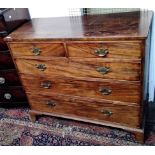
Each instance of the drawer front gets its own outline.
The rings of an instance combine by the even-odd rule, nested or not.
[[[96,59],[79,59],[69,60],[66,58],[61,58],[63,59],[44,60],[40,60],[20,59],[16,59],[17,67],[18,65],[19,72],[24,73],[28,73],[36,75],[54,76],[55,75],[70,77],[79,77],[92,78],[113,79],[124,80],[139,81],[140,79],[141,72],[140,71],[140,63],[136,63],[120,62],[105,62],[101,59],[100,58]]]
[[[63,44],[59,43],[27,43],[13,44],[14,43],[10,44],[9,45],[13,53],[14,57],[19,56],[45,56],[50,57],[48,56],[60,57],[64,57],[65,55],[65,50]]]
[[[98,100],[99,99],[115,101],[128,102],[135,103],[138,105],[140,104],[141,94],[140,88],[141,89],[140,83],[128,82],[121,82],[105,80],[100,81],[94,80],[81,80],[69,78],[60,77],[58,78],[41,77],[25,75],[21,75],[22,82],[27,92],[35,92],[36,90],[41,94],[45,94],[57,93],[70,95],[84,97],[93,98]]]
[[[73,119],[79,119],[77,118],[93,121],[101,122],[101,123],[106,121],[108,122],[119,123],[119,124],[128,126],[133,127],[138,127],[140,126],[139,119],[139,107],[127,106],[121,105],[117,105],[101,102],[101,103],[89,100],[81,100],[78,98],[69,98],[65,96],[56,95],[54,96],[43,96],[39,94],[37,95],[32,95],[32,93],[28,94],[29,102],[32,110],[40,111],[41,112],[45,112],[53,114],[60,116],[69,117]]]
[[[21,84],[18,76],[16,70],[3,70],[1,71],[0,72],[0,86],[20,86]]]
[[[19,102],[26,101],[26,97],[24,92],[22,88],[20,87],[13,87],[9,88],[1,88],[0,91],[0,102]]]
[[[9,52],[7,51],[0,51],[0,69],[11,69],[15,68],[14,65],[13,61]]]
[[[137,59],[141,58],[142,48],[143,47],[141,43],[139,42],[106,42],[102,43],[71,43],[67,44],[67,46],[68,52],[70,57],[85,57],[90,58],[94,57],[111,58],[122,58],[133,59]]]

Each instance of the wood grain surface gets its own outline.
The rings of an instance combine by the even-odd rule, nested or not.
[[[31,74],[40,76],[43,75],[48,76],[57,75],[69,77],[80,77],[95,78],[99,78],[108,79],[106,78],[112,79],[123,80],[140,81],[141,70],[140,69],[140,62],[138,63],[130,62],[132,63],[122,62],[111,62],[113,61],[105,62],[102,58],[94,59],[89,59],[91,58],[85,59],[72,59],[63,58],[59,59],[45,59],[47,60],[39,59],[17,59],[15,60],[18,67],[20,73]],[[100,67],[105,67],[110,69],[107,73],[103,74],[96,70]],[[40,64],[42,64],[46,67],[44,71],[40,71],[36,66]]]
[[[144,141],[144,130],[145,104],[148,98],[148,79],[149,49],[149,43],[148,39],[152,18],[152,11],[138,11],[136,12],[121,13],[98,15],[92,15],[73,17],[47,18],[36,18],[25,24],[5,38],[9,46],[13,58],[19,73],[23,85],[26,91],[31,109],[30,113],[32,120],[35,120],[35,114],[44,114],[88,122],[111,126],[129,130],[134,134],[137,140]],[[40,49],[37,55],[34,53]],[[35,51],[31,50],[35,48]]]
[[[98,81],[93,79],[85,80],[81,80],[73,78],[67,78],[63,76],[60,77],[34,76],[26,74],[21,74],[21,78],[26,91],[31,92],[33,92],[32,93],[36,91],[41,94],[46,94],[50,95],[52,93],[67,94],[67,95],[84,97],[93,98],[97,100],[103,100],[118,101],[127,102],[126,105],[130,104],[139,105],[140,105],[141,101],[141,86],[139,82],[132,82],[120,81],[102,80],[102,82],[98,80]],[[112,90],[111,91],[111,93],[107,94],[102,93],[102,90],[104,93],[104,89]]]
[[[102,103],[98,103],[90,100],[89,101],[77,99],[73,97],[69,98],[65,96],[59,95],[61,94],[47,96],[45,95],[38,94],[32,93],[34,94],[30,93],[29,92],[28,97],[30,103],[31,109],[38,111],[48,112],[49,113],[58,114],[64,116],[71,116],[74,120],[74,117],[77,118],[89,119],[99,121],[97,122],[102,122],[106,121],[110,122],[114,122],[131,127],[135,127],[139,128],[140,126],[140,116],[139,118],[140,112],[140,108],[137,106],[126,106],[110,104],[107,104],[103,102]],[[103,110],[111,112],[113,113],[109,116],[101,112]],[[47,103],[50,102],[50,101],[56,105],[53,106]]]
[[[37,40],[44,41],[52,40],[55,41],[60,41],[69,40],[67,41],[76,40],[84,40],[82,41],[89,40],[98,40],[96,41],[103,40],[132,40],[143,39],[147,38],[148,32],[150,27],[151,20],[153,13],[154,12],[148,11],[138,11],[136,12],[119,13],[111,14],[88,15],[84,16],[68,17],[46,18],[35,18],[30,22],[25,24],[6,38],[7,41],[21,41],[19,42],[26,41],[39,41]]]
[[[13,52],[14,56],[32,56],[36,54],[34,53],[33,52],[34,48],[38,49],[40,54],[38,55],[43,56],[50,57],[50,56],[54,57],[52,56],[58,57],[65,56],[66,53],[64,47],[62,43],[24,43],[22,44],[10,44],[10,47]]]
[[[72,43],[68,43],[67,46],[68,52],[70,57],[84,57],[88,58],[99,57],[99,55],[95,52],[98,50],[107,50],[108,52],[103,58],[103,59],[107,58],[111,58],[130,59],[141,59],[142,54],[143,50],[142,50],[143,45],[142,42],[104,42],[100,43],[94,42],[96,43],[92,43],[86,42],[88,43],[82,42],[82,43],[70,42]]]

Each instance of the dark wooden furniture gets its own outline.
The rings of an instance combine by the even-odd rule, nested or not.
[[[11,32],[26,22],[28,22],[30,19],[29,13],[28,9],[24,8],[0,8],[0,107],[5,107],[10,108],[8,107],[26,106],[27,104],[27,99],[24,91],[21,85],[21,83],[18,76],[12,59],[8,48],[6,43],[3,40],[4,36],[5,37]]]
[[[135,12],[99,15],[91,15],[75,17],[47,18],[34,19],[17,30],[5,38],[10,48],[13,57],[21,78],[22,83],[25,89],[31,108],[30,116],[32,120],[35,120],[35,116],[39,114],[44,114],[72,119],[88,122],[120,128],[132,132],[137,140],[142,142],[144,139],[144,129],[145,107],[148,97],[148,75],[149,53],[149,33],[151,26],[152,12],[141,11]]]

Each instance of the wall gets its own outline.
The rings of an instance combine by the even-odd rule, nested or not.
[[[48,10],[50,9],[46,9],[42,10],[41,9],[36,7],[35,10],[32,6],[32,8],[29,8],[30,14],[32,19],[33,18],[48,17],[56,17],[65,16],[69,16],[69,10],[66,8],[60,9],[60,10],[57,8],[52,7],[52,9]]]
[[[100,9],[94,8],[89,8],[88,11],[91,15],[91,13],[96,14],[94,13],[98,14],[101,13],[105,14],[103,13],[107,14],[105,13],[111,13],[124,12],[135,11],[139,11],[139,9],[137,8],[113,8],[115,9],[111,8],[101,8],[103,9],[99,8]]]
[[[155,16],[154,14],[153,20],[151,38],[151,46],[150,61],[150,68],[149,83],[150,81],[149,90],[149,100],[152,101],[154,100],[155,84]]]

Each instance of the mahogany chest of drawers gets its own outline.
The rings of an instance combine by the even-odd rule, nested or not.
[[[8,48],[6,43],[3,40],[4,36],[5,37],[11,32],[24,23],[30,20],[29,12],[28,9],[24,8],[4,8],[0,8],[0,107],[7,107],[7,108],[11,107],[27,106],[27,99],[24,91],[21,85],[21,83],[18,76],[12,59]]]
[[[141,11],[139,12],[122,13],[101,15],[90,15],[75,17],[46,18],[34,19],[17,30],[5,38],[10,49],[28,98],[31,109],[30,114],[32,120],[35,120],[35,116],[42,114],[66,118],[88,122],[115,127],[126,130],[132,133],[138,141],[144,141],[144,122],[146,105],[148,97],[148,78],[149,56],[149,34],[151,26],[152,12],[145,12]]]

